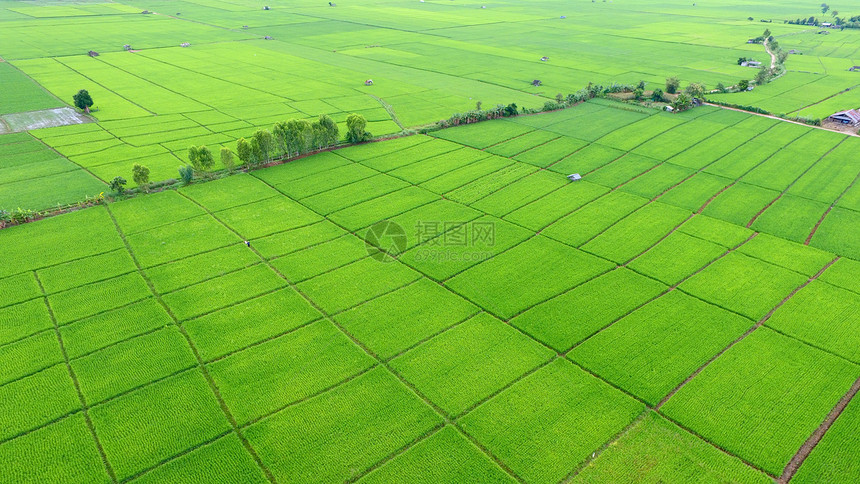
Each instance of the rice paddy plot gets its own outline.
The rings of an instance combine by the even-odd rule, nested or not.
[[[752,326],[752,321],[701,301],[678,291],[673,291],[647,304],[580,344],[568,354],[569,358],[615,385],[635,395],[651,405],[655,405],[703,364]]]
[[[490,315],[482,313],[391,360],[391,367],[419,390],[425,396],[451,415],[458,415],[552,357],[553,352]]]
[[[525,480],[538,483],[558,482],[571,472],[605,441],[620,431],[644,410],[644,405],[615,389],[565,360],[558,359],[534,373],[527,376],[459,420],[465,431],[481,442],[504,463]]]
[[[395,451],[402,448],[441,424],[442,420],[432,409],[385,369],[377,367],[332,390],[313,397],[264,419],[245,429],[244,434],[273,474],[279,479],[320,480],[326,481],[347,479],[358,476]],[[345,428],[343,422],[349,422]]]
[[[446,286],[474,301],[486,310],[503,318],[507,319],[536,304],[551,298],[612,268],[611,264],[586,253],[541,236],[537,236],[519,245],[457,275],[446,282]]]
[[[666,415],[717,445],[775,475],[781,474],[785,465],[860,374],[860,368],[842,359],[765,328],[760,328],[726,352],[678,391],[661,409]]]
[[[570,482],[592,484],[642,480],[648,482],[694,481],[711,483],[730,482],[763,484],[772,481],[769,477],[748,467],[740,460],[721,452],[655,413],[650,412],[638,422],[612,446],[604,451],[576,475]]]
[[[805,282],[808,278],[800,274],[739,253],[733,252],[715,262],[682,283],[679,289],[717,305],[748,317],[753,320],[759,320],[775,307],[795,289]]]
[[[565,352],[578,343],[584,340],[663,292],[667,287],[653,280],[626,269],[620,268],[591,280],[534,307],[511,319],[510,323],[529,335],[560,352]]]
[[[860,468],[856,459],[857,447],[856,435],[860,426],[860,400],[853,400],[851,402],[818,444],[794,476],[794,480],[801,483],[814,482],[824,480],[834,482],[856,480],[860,475]]]

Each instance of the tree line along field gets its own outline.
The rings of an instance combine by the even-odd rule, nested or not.
[[[768,5],[735,5],[727,0],[706,5],[637,1],[635,7],[624,4],[550,1],[525,5],[512,0],[482,8],[474,3],[378,1],[336,5],[307,0],[274,4],[268,12],[249,0],[212,1],[40,2],[25,3],[0,0],[0,77],[15,86],[13,98],[0,100],[0,112],[28,111],[70,103],[72,94],[85,87],[94,96],[96,124],[35,130],[30,134],[81,168],[73,176],[90,178],[61,186],[66,171],[52,170],[36,176],[7,175],[0,199],[7,210],[20,205],[37,210],[96,196],[115,175],[128,178],[134,163],[150,167],[152,181],[177,178],[177,168],[187,162],[187,146],[234,147],[237,139],[288,118],[312,118],[326,113],[342,124],[353,111],[366,116],[370,133],[383,136],[472,109],[479,100],[486,106],[514,103],[523,107],[538,107],[558,93],[569,93],[593,81],[601,84],[646,82],[652,87],[661,86],[667,76],[678,76],[685,82],[730,85],[754,72],[735,63],[738,56],[766,56],[761,46],[744,43],[768,25],[786,48],[797,46],[809,52],[788,59],[789,75],[752,93],[715,97],[734,103],[759,105],[773,111],[819,117],[855,105],[853,91],[830,97],[856,83],[849,67],[857,34],[852,29],[826,37],[812,34],[806,26],[760,23],[776,14]],[[811,7],[803,2],[781,3],[780,17],[806,17]],[[43,177],[52,190],[25,187]],[[0,171],[15,163],[0,157]],[[85,55],[91,49],[101,54],[96,58]],[[53,36],[33,35],[44,30]]]
[[[767,482],[782,476],[804,444],[835,408],[845,408],[792,477],[794,482],[850,482],[856,480],[860,414],[853,394],[860,374],[858,252],[854,138],[728,110],[704,107],[671,116],[599,99],[559,112],[500,120],[339,149],[273,167],[99,206],[0,231],[0,245],[10,256],[0,269],[0,464],[15,482],[195,482],[314,481],[537,482]],[[380,237],[380,220],[404,228],[398,238]],[[573,171],[585,176],[574,184],[564,177]]]

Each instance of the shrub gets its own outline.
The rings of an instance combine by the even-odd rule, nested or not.
[[[7,211],[5,210],[0,210],[0,228],[3,228],[8,225],[11,224],[12,220],[11,214]]]
[[[652,101],[656,102],[660,102],[664,101],[664,93],[661,89],[657,88],[652,93],[651,97]]]
[[[745,79],[738,81],[737,87],[739,91],[746,91],[749,87],[749,81]]]
[[[11,221],[20,224],[33,220],[36,217],[37,213],[30,209],[23,209],[19,207],[10,214],[11,217]]]

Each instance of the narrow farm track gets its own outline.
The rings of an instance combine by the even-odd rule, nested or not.
[[[772,115],[748,111],[742,109],[725,106],[705,101],[703,104],[714,107],[729,110],[741,112],[747,114],[763,117],[779,121],[798,125],[809,128],[833,132],[835,131],[822,127],[808,124],[797,121],[787,119]],[[860,134],[852,132],[846,132],[838,131],[838,132],[847,136],[860,137]]]

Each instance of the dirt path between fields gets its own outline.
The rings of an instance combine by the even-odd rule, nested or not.
[[[821,424],[805,442],[789,462],[777,482],[781,484],[787,484],[794,476],[797,471],[812,451],[822,439],[825,434],[855,396],[860,390],[860,378],[858,378],[847,392],[830,412]]]
[[[836,132],[856,137],[860,137],[859,133],[849,132],[831,129],[821,126],[816,126],[783,118],[773,115],[759,113],[748,111],[742,109],[730,107],[704,101],[703,104],[714,107],[736,111],[744,113],[768,118],[784,122],[791,123],[806,127],[828,131],[832,132]]]

